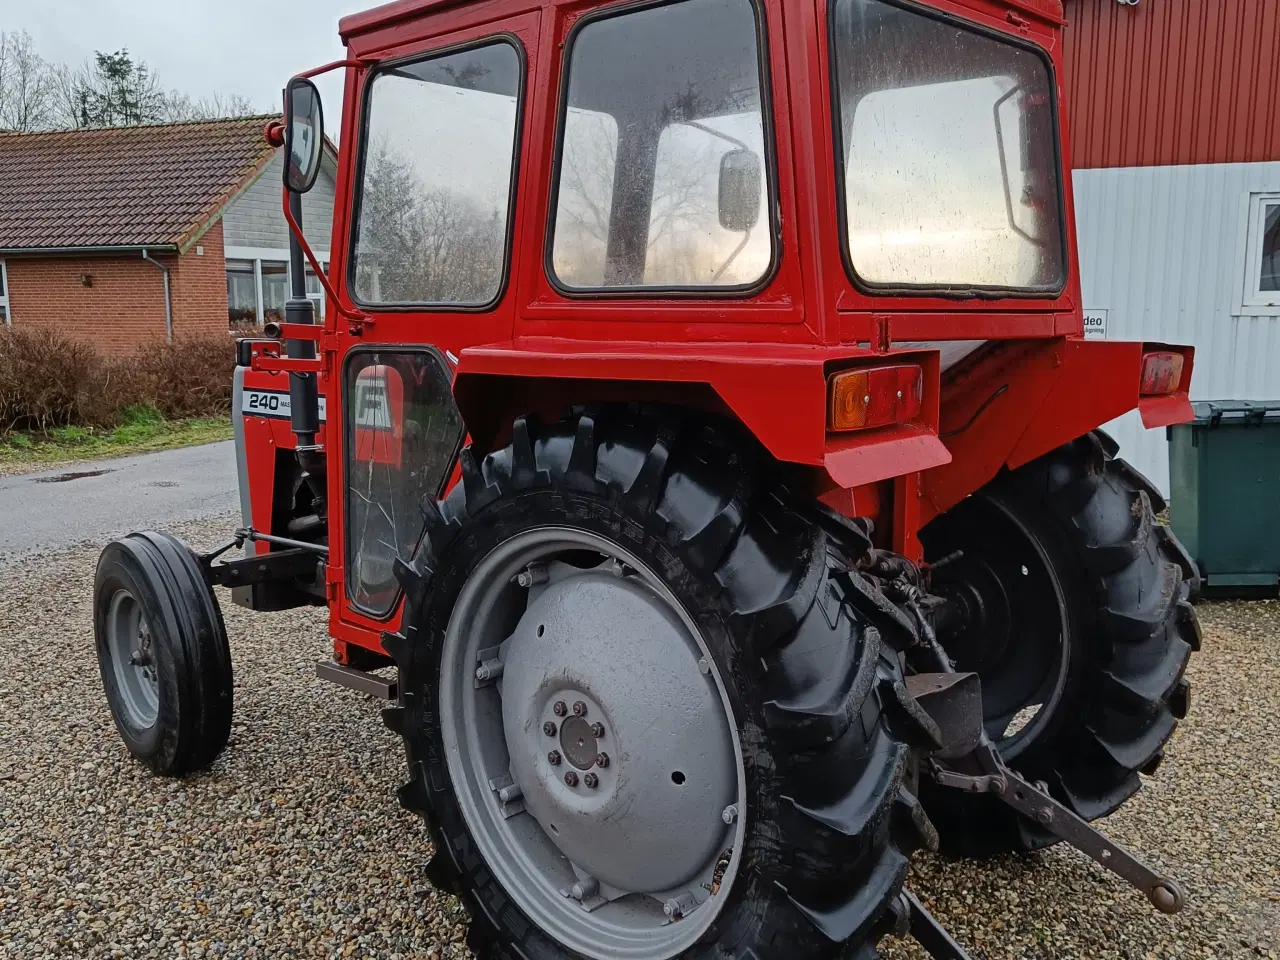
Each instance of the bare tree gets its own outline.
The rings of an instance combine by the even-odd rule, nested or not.
[[[35,52],[32,38],[25,32],[0,32],[0,128],[24,132],[42,129],[50,124],[54,111],[52,66]]]
[[[506,240],[506,223],[496,210],[489,211],[461,190],[425,186],[415,173],[411,162],[382,144],[370,156],[362,194],[357,257],[357,287],[363,298],[385,302],[485,303],[499,288]]]
[[[163,119],[172,122],[210,120],[254,115],[259,112],[248,98],[235,94],[225,95],[217,93],[210,96],[194,99],[190,95],[174,90],[167,94],[163,110]]]

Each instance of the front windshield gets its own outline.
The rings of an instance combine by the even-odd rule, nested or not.
[[[856,276],[870,285],[958,288],[1008,288],[1037,292],[1057,292],[1063,286],[1065,271],[1052,78],[1044,58],[1023,46],[881,0],[836,0],[833,29],[839,100],[848,251]]]

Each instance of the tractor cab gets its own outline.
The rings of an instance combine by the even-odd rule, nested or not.
[[[1180,886],[1089,826],[1135,792],[1190,703],[1184,668],[1197,640],[1194,562],[1155,517],[1160,495],[1098,427],[1135,407],[1150,428],[1189,419],[1190,347],[1084,339],[1062,104],[1060,0],[400,0],[341,21],[347,57],[289,81],[284,119],[266,132],[287,154],[281,203],[293,237],[287,317],[240,342],[233,400],[243,519],[225,548],[198,555],[165,534],[138,534],[109,545],[98,568],[96,631],[105,687],[128,749],[162,774],[180,774],[213,763],[230,730],[230,659],[214,585],[255,611],[326,605],[334,653],[317,675],[386,701],[384,720],[404,741],[410,775],[398,798],[427,821],[431,881],[462,896],[473,918],[468,944],[479,958],[678,960],[717,956],[802,960],[871,955],[881,937],[910,930],[936,958],[966,956],[903,885],[910,855],[921,846],[984,855],[1069,841],[1172,913],[1186,901]],[[303,237],[301,195],[314,184],[325,133],[316,73],[344,74],[330,269],[325,272]],[[321,323],[305,290],[306,263],[325,289]],[[143,716],[118,691],[156,688]]]

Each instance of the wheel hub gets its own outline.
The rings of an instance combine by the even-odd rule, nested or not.
[[[503,648],[502,713],[512,775],[528,808],[566,858],[591,877],[620,890],[653,894],[676,889],[695,879],[724,843],[723,810],[737,799],[733,738],[713,680],[700,670],[700,649],[671,608],[638,579],[596,570],[577,572],[550,584],[531,603]]]

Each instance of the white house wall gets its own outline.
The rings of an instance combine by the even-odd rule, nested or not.
[[[1280,401],[1280,316],[1251,316],[1240,304],[1246,273],[1245,254],[1249,194],[1280,191],[1280,162],[1085,170],[1073,173],[1084,309],[1108,311],[1106,338],[1190,343],[1196,347],[1192,400]],[[1120,444],[1123,455],[1168,493],[1168,448],[1164,429],[1145,431],[1135,411],[1106,427]]]
[[[230,204],[224,214],[224,242],[229,247],[288,250],[288,228],[282,212],[282,152],[278,151],[257,179]],[[324,164],[312,191],[303,197],[303,226],[308,239],[314,249],[324,251],[332,249],[330,239],[333,216],[335,185],[330,164]]]

